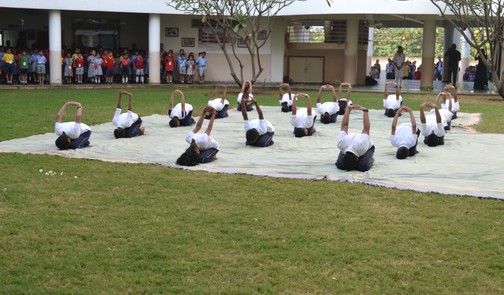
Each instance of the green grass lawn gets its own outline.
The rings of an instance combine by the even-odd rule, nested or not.
[[[0,294],[504,294],[504,201],[395,190],[361,184],[196,172],[145,164],[125,164],[64,158],[55,156],[0,153]],[[59,88],[46,90],[0,90],[2,141],[53,131],[56,112],[66,100],[79,100],[84,106],[84,121],[90,125],[111,121],[118,90],[69,89]],[[482,113],[482,122],[476,129],[482,132],[503,133],[504,102],[496,97],[462,96],[461,111]],[[134,110],[143,115],[166,113],[169,94],[174,88],[139,88],[130,90],[134,95]],[[210,96],[211,89],[187,89],[186,98],[199,112]],[[371,108],[382,108],[381,94],[354,93],[351,100]],[[255,96],[264,105],[278,105],[276,92],[256,89]],[[420,103],[434,95],[404,95],[405,102],[417,110]],[[231,89],[229,98],[233,106],[238,89]],[[73,112],[66,119],[73,120]]]

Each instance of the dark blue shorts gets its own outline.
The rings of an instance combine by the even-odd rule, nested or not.
[[[126,128],[127,132],[127,136],[128,138],[135,137],[141,135],[141,130],[140,130],[142,122],[142,121],[139,115],[137,122],[136,120],[129,128]]]
[[[4,70],[6,74],[13,74],[15,69],[15,65],[14,63],[10,64],[8,63],[4,63]]]
[[[216,118],[224,118],[228,116],[228,113],[227,113],[229,106],[227,105],[225,105],[223,109],[217,113]]]
[[[267,147],[273,145],[274,143],[272,139],[274,134],[274,132],[267,132],[259,137],[259,138],[253,145],[253,146],[260,147]]]
[[[251,103],[247,103],[246,106],[246,110],[248,111],[252,111],[253,109],[253,104]],[[238,104],[237,110],[240,111],[241,111],[241,104]]]
[[[180,126],[189,126],[193,125],[192,114],[192,110],[183,118],[185,119],[180,120]]]
[[[200,163],[208,163],[213,161],[217,158],[215,157],[219,150],[214,148],[210,148],[202,151],[200,151],[200,153],[198,161]]]
[[[122,76],[127,75],[131,74],[130,73],[130,68],[128,67],[122,67],[121,70],[121,74]]]
[[[80,135],[78,138],[71,140],[71,145],[70,143],[69,149],[76,149],[83,148],[89,146],[90,142],[89,139],[91,135],[91,130],[88,130]]]
[[[370,170],[374,163],[374,159],[373,158],[375,151],[375,146],[373,145],[366,153],[358,158],[357,163],[357,164],[354,170],[357,170],[363,172]],[[344,154],[340,151],[337,160],[335,164],[337,168],[343,170],[347,170],[343,165],[343,158]]]

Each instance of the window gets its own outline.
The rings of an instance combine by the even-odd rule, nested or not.
[[[346,36],[346,21],[317,20],[317,21],[309,20],[303,21],[294,21],[289,24],[287,30],[289,34],[289,43],[344,43]]]
[[[289,43],[335,43],[343,44],[346,42],[347,24],[345,20],[320,20],[316,21],[312,20],[305,20],[301,21],[294,21],[289,24],[287,30],[289,37]],[[359,44],[368,44],[368,28],[365,21],[359,21]]]

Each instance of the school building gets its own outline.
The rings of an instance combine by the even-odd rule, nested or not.
[[[460,41],[460,34],[440,16],[437,8],[428,0],[362,0],[354,1],[334,0],[330,7],[325,0],[297,1],[280,11],[274,22],[273,33],[261,51],[262,66],[264,70],[257,82],[279,83],[287,76],[299,83],[315,83],[344,81],[363,86],[373,55],[373,31],[382,27],[423,27],[422,50],[422,86],[431,86],[433,81],[435,29],[443,26],[445,30],[445,49],[454,42],[462,53],[461,69],[465,68],[469,62],[469,47]],[[232,81],[226,59],[199,17],[181,12],[168,5],[169,0],[149,0],[144,2],[128,0],[99,2],[48,0],[0,0],[0,45],[24,48],[50,49],[50,83],[54,85],[62,84],[61,73],[61,47],[72,48],[101,47],[116,50],[123,48],[146,50],[149,58],[149,84],[160,84],[160,61],[161,43],[165,50],[172,49],[176,52],[183,47],[186,53],[206,51],[209,63],[206,81]],[[244,48],[237,48],[237,53],[247,66],[248,54]]]

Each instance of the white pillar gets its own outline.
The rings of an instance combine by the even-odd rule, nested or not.
[[[465,71],[465,69],[469,66],[470,60],[470,48],[471,48],[469,44],[465,39],[466,38],[461,38],[460,42],[461,44],[461,49],[460,47],[461,54],[461,58],[460,71],[458,75],[458,82],[461,83],[463,82],[463,75]],[[467,28],[464,33],[468,36],[470,36],[470,32]],[[460,32],[458,36],[461,36]]]
[[[374,63],[373,64],[374,46],[374,32],[375,28],[373,27],[369,27],[368,32],[368,40],[367,59],[366,65],[369,67],[371,67]]]
[[[149,68],[149,84],[160,84],[160,48],[161,23],[159,14],[149,14]]]
[[[421,81],[421,87],[429,87],[433,85],[434,75],[433,76],[434,70],[435,48],[436,30],[436,25],[435,20],[425,20],[424,23],[423,30],[422,53],[422,58]]]
[[[281,83],[283,80],[284,72],[285,40],[286,26],[284,22],[276,21],[274,24],[274,29],[270,38],[271,46],[271,55],[270,57],[271,61],[270,78],[270,82],[277,83]]]
[[[358,49],[359,20],[355,16],[354,18],[347,20],[346,33],[346,41],[344,54],[345,58],[344,71],[344,81],[353,84],[355,84],[357,80],[357,71]]]
[[[50,63],[49,70],[50,70],[49,74],[50,84],[53,85],[62,85],[62,67],[61,44],[61,12],[58,10],[50,10],[49,13],[49,65]]]

